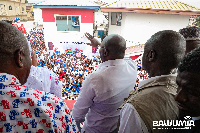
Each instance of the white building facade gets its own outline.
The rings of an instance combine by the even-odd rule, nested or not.
[[[122,13],[122,17],[121,26],[113,25],[112,26],[110,22],[109,25],[108,35],[109,34],[118,34],[124,37],[127,41],[127,47],[129,47],[136,44],[143,44],[155,33],[162,30],[171,30],[178,31],[182,28],[183,28],[187,26],[189,21],[190,15],[181,15],[161,14],[153,14],[135,13]],[[109,13],[109,16],[111,16],[111,13]],[[109,17],[109,18],[111,22],[111,17]]]
[[[67,49],[71,48],[73,51],[77,48],[82,50],[87,51],[88,47],[85,43],[85,46],[84,44],[87,40],[83,37],[86,32],[93,34],[93,25],[94,19],[93,21],[94,11],[95,9],[99,9],[99,5],[96,4],[89,1],[83,1],[81,2],[77,0],[62,0],[58,1],[52,0],[47,0],[49,1],[41,2],[33,6],[35,11],[39,14],[43,14],[42,15],[36,15],[35,13],[35,20],[39,23],[43,24],[44,30],[44,37],[47,48],[49,44],[53,45],[53,51],[55,48],[62,53],[64,53]],[[92,52],[92,48],[88,48],[91,49],[88,51]]]
[[[132,0],[127,2],[128,1],[121,1],[115,2],[110,4],[103,7],[101,7],[101,11],[105,12],[109,12],[109,24],[108,35],[111,34],[118,34],[124,37],[127,41],[127,47],[128,47],[140,44],[144,44],[151,36],[152,35],[159,31],[166,30],[171,30],[178,31],[183,28],[187,26],[188,26],[189,20],[191,15],[200,15],[200,9],[191,6],[174,0],[169,1],[165,0],[158,0],[160,1],[152,0],[148,1],[148,3],[144,1],[143,0],[139,1]]]

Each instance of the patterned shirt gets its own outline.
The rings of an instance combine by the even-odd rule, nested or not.
[[[0,73],[0,132],[35,133],[66,133],[64,132],[71,133],[79,133],[76,125],[74,120],[70,114],[70,110],[68,108],[65,104],[65,102],[61,100],[57,97],[47,92],[44,92],[28,88],[20,84],[18,79],[12,75],[4,73]]]

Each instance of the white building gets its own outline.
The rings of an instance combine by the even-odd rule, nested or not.
[[[101,7],[101,11],[104,12],[109,12],[109,24],[108,35],[111,34],[118,34],[124,37],[127,41],[127,47],[132,46],[139,44],[143,44],[155,33],[162,30],[169,30],[180,31],[178,30],[185,27],[188,25],[190,16],[193,15],[200,15],[200,9],[194,7],[174,0],[166,1],[168,0],[152,0],[146,1],[142,0],[138,1],[134,0],[128,1],[118,0],[120,1],[114,2],[105,6]]]
[[[35,21],[36,21],[43,24],[44,30],[44,35],[45,43],[47,47],[50,50],[54,50],[55,48],[59,51],[63,53],[66,50],[70,48],[74,51],[76,48],[84,50],[87,46],[83,45],[77,45],[79,44],[83,44],[85,43],[83,37],[86,32],[93,34],[93,31],[94,13],[96,9],[99,9],[99,5],[96,4],[88,0],[81,1],[77,0],[58,0],[60,1],[52,0],[48,0],[41,2],[34,5],[34,10],[38,12],[35,16]],[[53,49],[49,47],[49,44],[54,47],[53,48]],[[92,49],[91,47],[91,51],[92,53]]]
[[[26,5],[25,0],[0,0],[0,21],[4,20],[9,21],[13,21],[17,19],[20,19],[22,21],[26,21],[29,19],[27,18]]]

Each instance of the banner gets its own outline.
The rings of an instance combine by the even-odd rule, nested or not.
[[[48,42],[48,44],[49,50],[53,50],[54,45],[53,44],[52,42]]]

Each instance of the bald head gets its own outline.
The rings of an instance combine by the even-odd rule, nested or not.
[[[125,54],[126,47],[126,43],[125,39],[121,36],[116,34],[112,34],[110,35],[105,38],[104,39],[101,45],[100,54],[102,60],[104,63],[103,59],[106,58],[106,60],[123,59]]]
[[[151,70],[152,75],[155,75],[155,74],[152,73],[156,73],[151,69],[155,69],[159,74],[156,74],[157,77],[158,76],[161,74],[169,74],[171,70],[177,67],[179,63],[182,59],[184,55],[185,51],[186,44],[185,40],[183,36],[177,32],[170,30],[166,30],[164,31],[160,31],[156,33],[146,42],[144,50],[143,63],[143,68],[147,70],[147,72],[150,72]],[[154,67],[151,67],[150,68],[151,63]],[[157,66],[157,69],[153,68]]]
[[[3,22],[0,21],[0,62],[1,60],[0,72],[2,72],[14,75],[14,76],[20,80],[20,83],[24,84],[26,81],[28,77],[27,76],[29,75],[31,64],[31,60],[29,54],[28,44],[26,39],[22,33],[15,27],[10,24]]]

